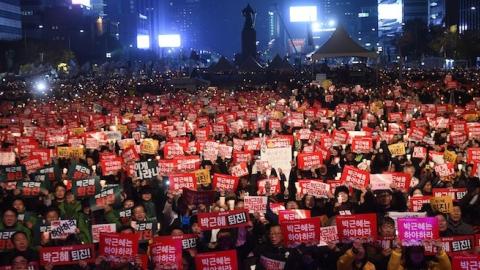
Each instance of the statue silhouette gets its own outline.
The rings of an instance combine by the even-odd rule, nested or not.
[[[247,7],[242,10],[242,13],[245,18],[244,30],[245,29],[252,29],[254,28],[255,20],[256,13],[255,12],[248,3]]]
[[[242,14],[245,18],[244,27],[242,31],[242,50],[241,55],[242,61],[250,57],[256,58],[257,54],[256,47],[256,32],[254,28],[255,21],[255,17],[256,13],[248,3],[247,7],[242,10]]]

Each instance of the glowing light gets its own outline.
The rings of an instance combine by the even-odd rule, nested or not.
[[[329,20],[328,25],[328,26],[332,27],[336,25],[336,22],[333,20]]]
[[[176,48],[181,46],[181,39],[180,35],[176,34],[169,34],[167,35],[158,35],[158,43],[160,48]]]
[[[35,83],[35,89],[40,92],[44,92],[47,88],[47,86],[46,82],[42,81],[39,81]]]
[[[148,35],[137,35],[137,48],[140,49],[149,49],[150,47],[150,36]]]
[[[290,22],[313,22],[317,20],[317,7],[315,6],[291,6],[290,9]]]

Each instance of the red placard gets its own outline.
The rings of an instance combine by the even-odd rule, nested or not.
[[[323,158],[322,153],[317,152],[315,153],[300,153],[297,157],[298,164],[298,168],[304,170],[309,170],[313,168],[317,168],[322,164],[323,160]]]
[[[100,165],[102,169],[102,175],[113,175],[115,174],[123,168],[123,161],[121,157],[114,157],[114,158],[106,160],[104,159],[101,160]]]
[[[480,269],[480,256],[478,255],[471,255],[467,256],[463,255],[464,256],[454,256],[452,259],[452,269],[459,270],[476,270]]]
[[[357,168],[352,166],[348,165],[344,167],[341,177],[341,182],[346,185],[350,187],[352,187],[358,189],[366,188],[369,184],[370,180],[370,174],[366,171]]]
[[[293,247],[297,246],[301,244],[313,245],[317,245],[320,240],[320,226],[321,222],[320,217],[315,217],[311,218],[285,221],[281,223],[281,230],[287,247]]]
[[[393,172],[389,173],[384,173],[391,176],[392,182],[397,188],[403,190],[407,190],[410,188],[411,178],[412,178],[410,174],[406,173],[398,172]]]
[[[195,269],[200,270],[221,269],[238,270],[237,255],[236,250],[229,250],[225,251],[220,251],[204,253],[200,253],[196,255],[195,260]]]
[[[422,244],[422,240],[431,239],[439,239],[438,219],[434,217],[418,217],[416,218],[399,218],[397,221],[398,232],[398,236],[404,246]]]
[[[241,162],[241,163],[235,166],[231,167],[231,175],[236,177],[240,177],[248,175],[249,173],[247,166],[248,165],[244,162]]]
[[[454,256],[455,255],[460,254],[471,251],[475,246],[475,237],[472,235],[464,235],[462,236],[444,237],[440,238],[441,243],[445,252],[450,256]],[[431,255],[431,256],[435,255],[436,251],[433,246],[431,242],[424,243],[425,249],[425,255]]]
[[[172,159],[177,156],[183,156],[184,154],[184,149],[180,144],[176,143],[166,143],[164,147],[164,155],[165,159]]]
[[[30,156],[28,158],[24,159],[23,159],[21,163],[24,165],[27,172],[28,173],[32,173],[39,169],[41,169],[44,165],[44,164],[40,156]]]
[[[467,189],[465,188],[433,188],[432,193],[433,191],[433,196],[436,197],[448,196],[452,197],[452,199],[457,201],[462,199],[466,194],[467,193]]]
[[[480,148],[468,148],[467,151],[467,163],[472,164],[474,164],[474,162],[479,162],[480,160]]]
[[[215,173],[213,177],[213,184],[212,186],[214,190],[227,190],[236,191],[238,184],[239,178],[234,176],[222,174],[217,174]]]
[[[340,239],[344,240],[363,239],[369,239],[375,240],[377,236],[377,220],[376,214],[356,214],[354,215],[342,215],[336,217],[336,224],[338,233]]]
[[[151,259],[156,269],[174,269],[181,270],[183,269],[182,256],[182,239],[169,236],[163,236],[159,237],[155,237],[153,242],[150,246]]]
[[[415,148],[414,146],[412,157],[415,158],[425,159],[427,155],[427,149],[424,147],[416,146]]]
[[[320,245],[322,245],[324,246],[331,242],[337,241],[339,240],[338,236],[337,227],[335,226],[329,226],[325,227],[321,227],[320,230]]]
[[[280,224],[286,221],[290,221],[294,220],[310,218],[311,216],[311,212],[310,210],[298,209],[292,209],[290,210],[279,210],[278,212],[279,222]]]
[[[244,210],[234,210],[230,211],[221,212],[203,213],[198,213],[198,222],[200,226],[201,230],[208,230],[226,228],[238,227],[242,227],[247,226],[249,221],[249,217],[248,213]]]
[[[446,177],[450,176],[455,175],[455,173],[453,163],[446,163],[442,164],[435,166],[435,172],[441,177]]]
[[[300,188],[299,193],[303,196],[308,194],[318,198],[327,198],[330,191],[330,185],[317,180],[298,180],[298,181]]]
[[[244,209],[248,210],[250,214],[251,213],[264,213],[264,215],[267,211],[267,207],[268,199],[266,196],[245,196],[244,199]]]
[[[346,144],[348,137],[348,133],[343,131],[340,131],[335,129],[332,134],[332,135],[333,142],[335,145]]]
[[[253,152],[249,151],[242,151],[244,152],[238,151],[234,151],[233,154],[233,163],[235,164],[245,162],[245,163],[251,161],[253,158]]]
[[[125,163],[134,162],[139,160],[139,155],[136,150],[135,146],[130,146],[123,151],[121,155]]]
[[[426,130],[422,128],[417,128],[415,127],[411,129],[409,135],[409,139],[415,141],[419,141],[419,142],[423,141],[424,137],[427,135],[427,131]]]
[[[135,257],[138,253],[138,248],[139,234],[110,233],[100,233],[99,247],[99,251],[100,255],[105,256],[107,261],[116,262],[130,261],[135,259]]]
[[[85,245],[62,246],[50,247],[41,247],[39,253],[40,260],[40,264],[44,266],[49,264],[52,265],[75,265],[79,263],[79,261],[84,261],[88,263],[93,263],[95,260],[95,248],[93,244],[87,244]]]
[[[415,212],[416,212],[420,211],[424,204],[430,204],[430,202],[431,196],[414,196],[409,198],[409,210]]]
[[[183,189],[181,188],[186,188],[194,190],[198,189],[197,188],[197,182],[196,177],[194,173],[180,173],[176,174],[173,174],[169,175],[169,179],[170,183],[169,186],[169,190],[174,191],[178,191]]]
[[[368,153],[372,151],[373,149],[373,142],[371,137],[354,137],[352,141],[352,147],[351,145],[352,152],[357,153]]]
[[[262,180],[261,180],[257,182],[257,194],[260,195],[265,195],[266,193],[266,186],[268,182],[270,185],[270,195],[274,194],[278,194],[280,191],[280,182],[278,178],[274,177],[271,178]]]

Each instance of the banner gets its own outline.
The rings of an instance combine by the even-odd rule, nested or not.
[[[480,256],[478,255],[471,255],[465,256],[467,255],[464,255],[460,256],[456,256],[452,257],[452,269],[459,270],[476,270],[480,269]]]
[[[153,161],[148,161],[136,162],[134,167],[135,173],[135,177],[136,177],[141,180],[153,178],[159,175],[159,170],[158,165],[156,160],[151,160]]]
[[[138,234],[107,233],[101,233],[100,236],[99,247],[99,251],[100,255],[105,256],[107,261],[114,262],[124,262],[133,261],[138,253]]]
[[[80,261],[84,261],[88,263],[94,263],[96,258],[95,253],[95,248],[93,244],[86,244],[84,245],[77,245],[49,247],[41,247],[39,251],[40,263],[41,266],[50,265],[56,266],[59,265],[78,265]]]
[[[405,144],[402,142],[399,143],[388,145],[388,148],[390,152],[393,157],[395,156],[399,156],[404,155],[406,154],[405,149]]]
[[[446,177],[453,176],[455,175],[455,171],[452,163],[445,163],[443,164],[437,165],[434,167],[435,171],[439,176],[440,177]]]
[[[313,196],[317,198],[327,198],[330,191],[330,185],[326,183],[324,183],[318,180],[298,180],[297,182],[299,183],[300,189],[296,191],[303,197],[305,195],[309,195]]]
[[[0,252],[5,252],[14,249],[14,246],[12,241],[11,240],[11,236],[17,231],[14,229],[10,229],[8,230],[0,230]]]
[[[112,224],[93,224],[91,228],[92,236],[93,243],[98,243],[100,238],[100,233],[115,233],[116,231],[116,224],[114,223],[110,223]]]
[[[377,235],[377,219],[376,214],[356,214],[354,215],[341,215],[336,217],[336,225],[340,240],[368,239],[376,240]]]
[[[317,168],[321,165],[323,161],[323,157],[321,153],[317,152],[318,153],[302,153],[298,154],[297,159],[298,164],[297,164],[299,169],[304,170],[309,170],[313,168]]]
[[[100,192],[101,188],[100,184],[99,179],[98,177],[91,177],[86,179],[80,180],[73,180],[72,187],[72,191],[75,195],[76,198],[80,198],[93,196],[99,192]]]
[[[418,146],[415,146],[413,150],[412,158],[426,159],[427,153],[427,148]]]
[[[98,210],[103,208],[108,205],[112,205],[120,201],[121,197],[121,191],[120,187],[116,186],[112,187],[103,189],[98,193],[94,195],[96,196],[90,197],[90,206],[92,209],[92,211]]]
[[[45,189],[46,187],[46,183],[44,182],[23,181],[22,181],[18,182],[17,183],[16,188],[20,190],[21,190],[23,198],[24,197],[36,197],[40,196],[41,189]]]
[[[154,219],[148,219],[145,221],[131,221],[131,225],[135,230],[136,233],[139,237],[139,241],[144,242],[153,239],[154,235],[156,235],[157,230],[158,228],[158,224],[156,218],[152,218]]]
[[[34,173],[36,170],[41,169],[44,165],[44,164],[40,156],[30,156],[27,158],[22,160],[21,162],[25,167],[26,170],[28,174]]]
[[[290,221],[295,220],[310,218],[311,216],[311,212],[310,210],[298,209],[293,209],[289,210],[282,210],[278,211],[278,215],[279,221],[280,224],[286,221]]]
[[[158,151],[159,145],[159,144],[158,140],[150,139],[145,139],[141,142],[140,147],[140,152],[141,154],[156,155]]]
[[[50,229],[50,233],[51,239],[60,239],[64,240],[71,234],[76,234],[77,224],[76,220],[55,220],[51,222]]]
[[[467,193],[467,189],[465,188],[433,188],[432,191],[434,197],[440,197],[447,196],[451,197],[454,201],[458,201],[462,199],[466,194]]]
[[[290,145],[282,147],[268,147],[268,143],[266,148],[262,148],[261,153],[260,160],[269,162],[270,166],[278,171],[279,167],[285,175],[288,180],[291,169],[292,153],[292,148]]]
[[[2,175],[3,180],[8,182],[13,181],[22,181],[25,177],[26,171],[24,166],[22,165],[20,166],[14,166],[4,167],[3,170]]]
[[[270,270],[282,270],[285,268],[286,262],[269,258],[262,255],[261,255],[259,259],[259,261],[260,265],[264,268],[261,269]]]
[[[379,174],[371,174],[370,177],[371,190],[380,190],[391,189],[391,185],[394,184],[397,189],[404,190],[409,190],[411,181],[411,177],[408,173],[394,172],[389,173]]]
[[[268,185],[270,186],[270,190],[269,191],[270,195],[279,193],[281,189],[280,186],[280,182],[278,178],[274,177],[271,178],[257,181],[257,194],[260,195],[265,195],[266,193],[266,186]]]
[[[200,185],[207,186],[211,183],[210,170],[206,169],[202,169],[194,171],[195,176],[197,180],[197,185]]]
[[[409,198],[409,210],[415,212],[417,212],[421,210],[424,204],[430,204],[430,199],[433,197],[429,196],[414,196]]]
[[[365,188],[369,185],[370,181],[370,174],[366,171],[357,168],[352,166],[346,165],[343,170],[341,177],[341,182],[347,186],[352,187],[357,189],[361,189]]]
[[[0,166],[4,166],[15,165],[15,154],[16,153],[12,152],[1,151],[0,154]]]
[[[373,149],[373,142],[371,137],[354,137],[352,140],[352,144],[351,148],[352,152],[357,153],[368,153],[372,151]]]
[[[295,220],[291,220],[285,221],[280,224],[284,240],[287,247],[295,247],[301,244],[312,245],[317,245],[320,241],[320,226],[321,222],[320,217],[315,217],[311,218]]]
[[[438,211],[442,213],[451,213],[451,212],[453,209],[453,200],[451,196],[443,196],[439,197],[432,197],[430,200],[430,202],[432,209]]]
[[[102,174],[103,176],[110,175],[115,175],[119,172],[118,171],[122,170],[123,161],[121,157],[116,157],[113,159],[105,160],[101,160],[100,162],[100,166],[102,170]]]
[[[197,190],[197,181],[194,173],[179,173],[175,174],[172,174],[168,176],[169,180],[169,190],[177,192],[183,189],[184,188],[195,190]]]
[[[320,230],[320,246],[325,246],[329,244],[327,243],[338,241],[339,239],[338,233],[337,230],[337,226],[329,226],[325,227],[321,227]]]
[[[155,237],[153,244],[150,245],[151,260],[152,260],[155,269],[172,269],[181,270],[183,269],[182,254],[182,240],[171,236],[163,236],[161,237]]]
[[[233,210],[231,211],[220,212],[202,213],[198,213],[198,222],[200,226],[201,230],[206,231],[204,230],[220,229],[224,228],[241,227],[247,226],[249,221],[249,217],[248,213],[244,210]]]
[[[204,253],[198,253],[195,257],[195,269],[198,270],[214,270],[212,269],[238,270],[237,255],[237,250],[228,250],[226,251],[219,251]]]
[[[228,190],[232,191],[236,191],[238,185],[239,179],[239,178],[234,176],[222,174],[219,174],[215,173],[213,177],[213,184],[212,186],[213,190],[223,190],[228,191]]]
[[[468,148],[467,151],[467,163],[472,164],[474,164],[474,162],[479,162],[480,160],[480,148]]]
[[[91,169],[86,166],[81,164],[74,163],[72,164],[71,164],[68,170],[68,175],[69,179],[75,180],[79,179],[83,179],[89,177],[91,174]]]
[[[124,162],[127,163],[138,161],[140,157],[139,156],[136,150],[135,146],[131,146],[122,151],[121,157],[122,157]]]
[[[475,237],[472,235],[461,235],[463,236],[444,237],[440,238],[441,243],[444,250],[449,256],[461,255],[474,249],[475,245]],[[435,247],[429,242],[424,243],[425,249],[425,255],[435,256],[436,252]]]
[[[241,163],[237,165],[232,167],[231,170],[231,175],[238,177],[247,176],[249,173],[247,166],[248,165],[244,162],[241,162]]]
[[[244,199],[244,208],[250,213],[261,213],[265,214],[267,210],[268,197],[264,196],[245,196]]]
[[[398,232],[398,236],[404,246],[417,245],[423,245],[422,240],[433,239],[438,239],[439,235],[438,224],[437,218],[433,217],[424,217],[422,218],[399,218],[397,221]]]

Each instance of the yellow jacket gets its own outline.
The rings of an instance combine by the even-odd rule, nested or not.
[[[450,270],[452,269],[450,261],[448,256],[443,249],[439,256],[437,256],[438,262],[430,262],[428,270]],[[401,263],[401,260],[402,254],[400,250],[393,250],[388,264],[388,270],[404,270],[404,268]]]
[[[341,256],[337,262],[337,270],[351,270],[352,268],[352,264],[355,258],[353,253],[351,249],[349,249],[345,254]],[[364,265],[363,270],[375,270],[375,265],[370,262],[368,262]]]

